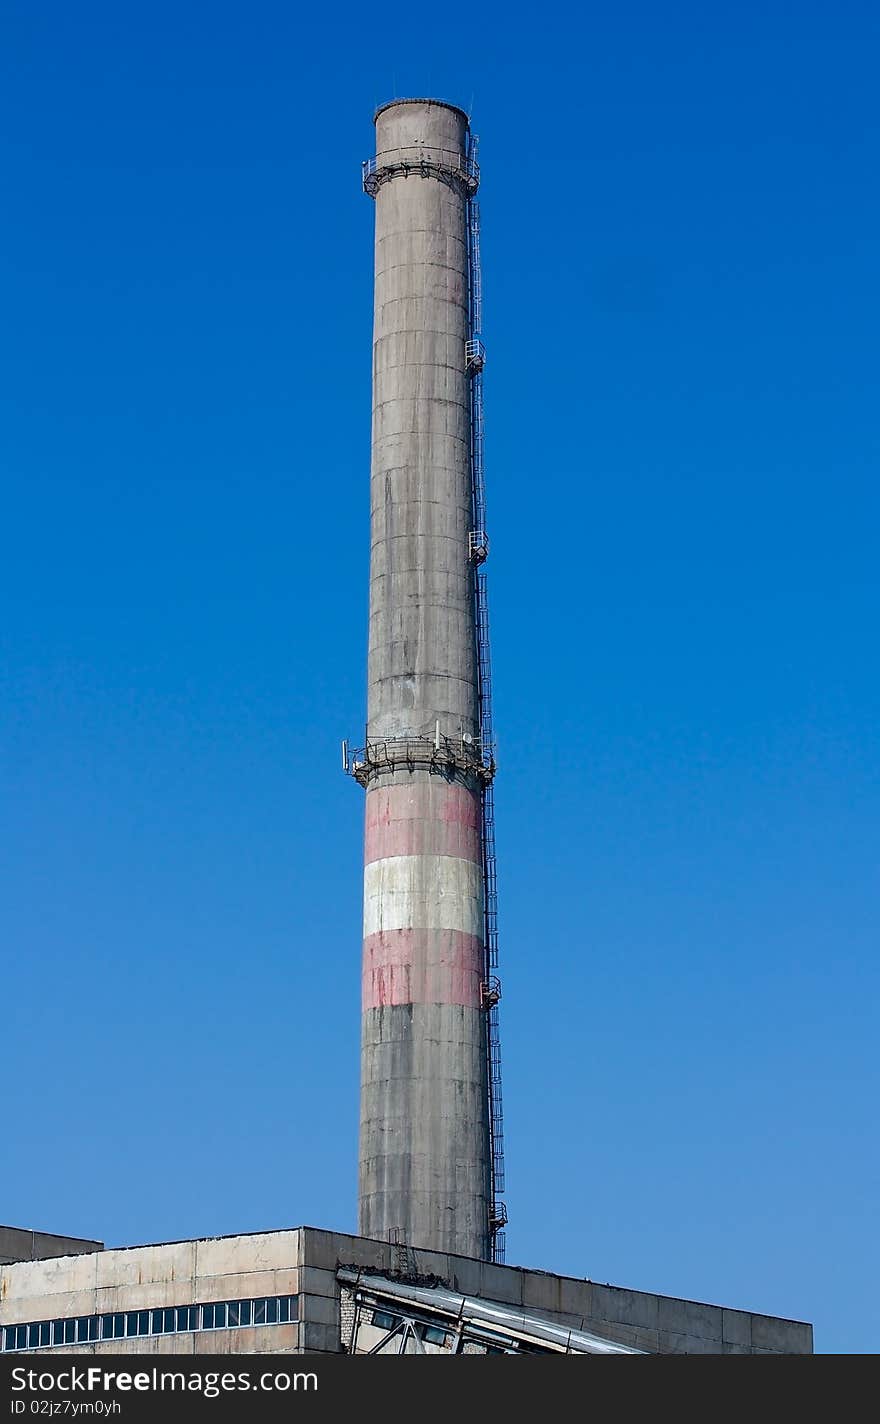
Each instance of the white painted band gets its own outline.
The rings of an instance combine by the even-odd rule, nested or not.
[[[470,935],[482,936],[482,868],[472,860],[442,855],[389,856],[369,863],[364,868],[364,937],[383,931],[413,928],[454,930]]]

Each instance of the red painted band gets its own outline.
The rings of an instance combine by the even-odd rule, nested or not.
[[[377,932],[365,938],[363,945],[362,1005],[364,1011],[372,1008],[413,1003],[428,1004],[453,1004],[480,1008],[483,971],[483,945],[478,937],[451,930],[403,929]]]
[[[459,785],[432,778],[370,789],[366,795],[365,863],[394,856],[429,854],[447,855],[481,863],[480,796]]]

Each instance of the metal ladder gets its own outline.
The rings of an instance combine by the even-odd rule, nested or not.
[[[494,771],[494,740],[488,598],[484,561],[488,554],[484,469],[483,369],[486,356],[482,340],[482,297],[479,205],[471,193],[466,208],[468,259],[469,328],[465,359],[470,376],[470,427],[473,525],[469,541],[469,557],[472,562],[481,746],[484,763]],[[484,891],[484,1009],[486,1021],[487,1083],[491,1143],[490,1220],[491,1260],[502,1263],[505,1258],[506,1207],[501,1198],[505,1188],[500,1032],[498,1005],[501,989],[498,971],[497,877],[495,843],[494,794],[491,776],[484,778],[481,794],[481,838]],[[470,164],[476,165],[478,139],[469,133],[467,155]]]

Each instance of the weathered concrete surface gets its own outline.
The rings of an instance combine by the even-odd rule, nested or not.
[[[410,734],[433,735],[438,718],[445,733],[478,732],[472,595],[467,553],[471,514],[469,382],[465,367],[468,312],[466,197],[459,185],[413,174],[383,183],[376,196],[372,476],[372,545],[367,727],[372,738]],[[377,116],[377,161],[390,164],[417,151],[456,163],[464,153],[466,121],[458,109],[421,101],[391,105]]]
[[[7,1265],[0,1269],[0,1321],[2,1325],[219,1301],[299,1294],[302,1230],[290,1230],[149,1245]],[[84,1354],[277,1353],[292,1351],[299,1347],[298,1323],[98,1341],[74,1348]],[[47,1346],[39,1354],[64,1353]]]
[[[21,1261],[40,1260],[49,1257],[95,1252],[103,1250],[103,1243],[95,1240],[71,1237],[5,1226],[0,1226],[0,1265]]]
[[[549,1321],[582,1329],[654,1354],[712,1354],[741,1353],[810,1354],[814,1350],[811,1324],[612,1286],[595,1282],[430,1251],[397,1249],[392,1245],[305,1228],[302,1256],[309,1266],[322,1267],[322,1275],[337,1265],[360,1267],[365,1270],[424,1277],[434,1275],[452,1289],[545,1316]]]
[[[219,1300],[299,1294],[299,1323],[101,1341],[75,1348],[77,1354],[116,1353],[136,1354],[337,1352],[341,1349],[339,1265],[374,1273],[436,1279],[455,1291],[510,1306],[656,1354],[811,1354],[812,1328],[804,1323],[468,1258],[443,1252],[402,1248],[389,1243],[305,1227],[292,1230],[146,1246],[4,1266],[0,1271],[0,1325]]]
[[[375,285],[367,740],[392,738],[478,735],[477,661],[468,537],[472,521],[469,388],[465,360],[468,320],[466,193],[453,172],[463,166],[467,117],[451,106],[422,100],[397,102],[377,114],[377,162],[381,168],[420,158],[452,171],[399,174],[380,184],[375,197]],[[380,771],[368,787],[366,807],[359,1220],[362,1234],[481,1257],[489,1253],[490,1158],[484,1017],[480,1005],[483,934],[483,892],[479,834],[480,794],[476,781],[449,782],[423,768]]]
[[[364,1145],[361,1166],[372,1187],[374,1200],[366,1203],[372,1208],[379,1204],[390,1225],[395,1218],[401,1225],[401,1238],[416,1241],[432,1234],[418,1224],[436,1218],[441,1200],[447,1203],[448,1222],[438,1221],[432,1235],[441,1249],[447,1240],[468,1239],[483,1241],[487,1197],[474,1189],[474,1150],[467,1145],[480,1140],[484,1125],[483,1101],[479,1090],[482,1080],[482,1010],[464,1005],[416,1004],[370,1009],[364,1016],[364,1033],[371,1043],[371,1052],[363,1056],[362,1111],[366,1122],[377,1129],[370,1134],[373,1156]]]

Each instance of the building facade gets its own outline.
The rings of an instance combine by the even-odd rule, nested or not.
[[[11,1263],[0,1267],[0,1341],[4,1354],[102,1353],[143,1355],[368,1353],[754,1354],[811,1354],[813,1330],[809,1324],[443,1253],[419,1250],[303,1226],[295,1229],[102,1250]]]

